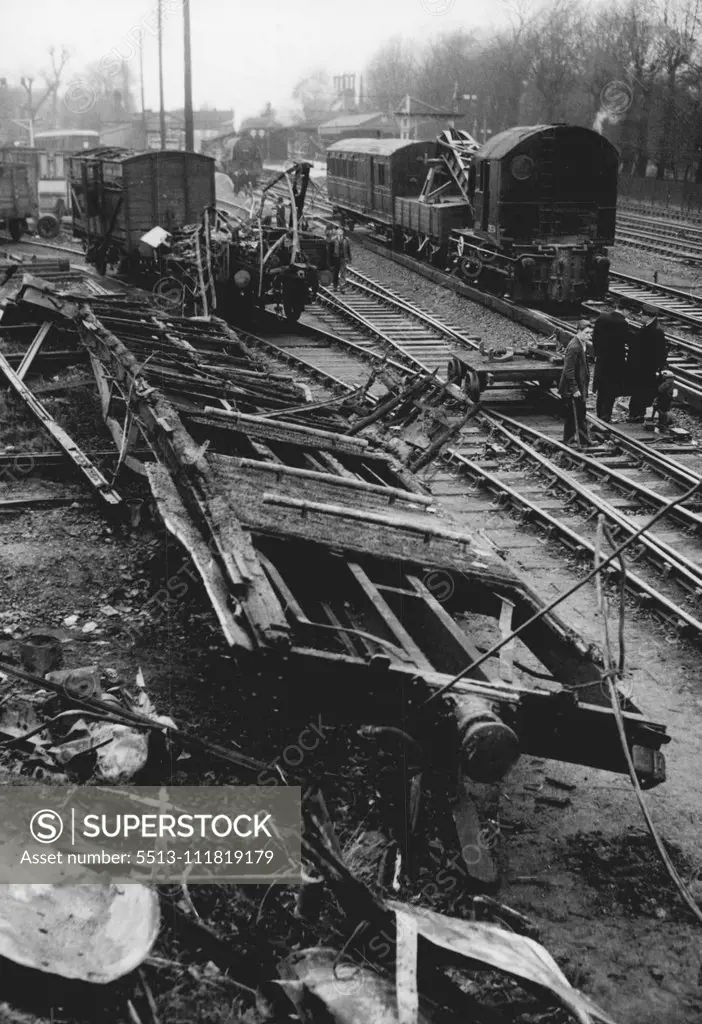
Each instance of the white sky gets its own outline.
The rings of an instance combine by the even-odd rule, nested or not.
[[[259,112],[268,99],[278,110],[289,105],[292,88],[302,76],[316,67],[325,66],[331,74],[359,73],[382,40],[399,33],[422,40],[445,31],[490,25],[503,13],[498,0],[285,0],[191,0],[194,107],[204,103],[235,109],[237,119]],[[0,73],[14,84],[22,73],[36,74],[48,65],[47,47],[67,44],[73,57],[66,71],[76,75],[87,61],[101,62],[109,74],[113,52],[131,60],[133,91],[139,103],[139,52],[135,44],[142,34],[147,108],[158,109],[157,45],[155,36],[156,0],[10,0],[3,0],[3,29],[0,39]],[[164,58],[166,107],[183,106],[182,63],[182,0],[164,0]]]

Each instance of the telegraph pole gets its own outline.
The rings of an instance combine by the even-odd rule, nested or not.
[[[160,119],[161,150],[166,150],[166,124],[164,100],[163,59],[163,33],[162,0],[158,0],[158,57],[159,79]]]
[[[194,152],[194,125],[192,95],[192,71],[190,25],[190,0],[183,0],[184,48],[184,83],[185,87],[184,110],[185,144],[186,151]]]
[[[143,138],[143,146],[145,150],[148,147],[147,132],[147,118],[145,104],[144,62],[143,55],[143,45],[139,47],[140,67],[140,82],[141,104],[141,114]]]

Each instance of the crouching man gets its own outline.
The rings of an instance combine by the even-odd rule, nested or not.
[[[674,380],[673,372],[665,369],[661,374],[661,382],[658,387],[653,404],[653,418],[658,420],[658,425],[663,428],[672,426],[673,421],[670,413],[675,395]]]

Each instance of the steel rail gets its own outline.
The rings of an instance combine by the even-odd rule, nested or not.
[[[536,520],[545,530],[548,536],[556,536],[573,550],[577,550],[589,558],[594,557],[594,546],[566,523],[522,494],[494,474],[468,459],[455,446],[445,452],[441,459],[449,466],[470,474],[479,487],[488,489],[510,505],[521,510],[522,517],[525,522]],[[627,584],[633,595],[655,609],[665,621],[686,635],[702,635],[702,622],[680,605],[662,593],[637,574],[631,573]],[[577,496],[580,503],[597,512],[602,511],[618,531],[633,532],[631,527],[608,503],[601,500],[587,488],[573,480],[556,465],[513,435],[510,439],[540,466],[541,471]],[[702,596],[702,568],[696,573],[666,544],[647,536],[640,542],[657,566],[674,573],[693,598]],[[490,414],[482,411],[477,418],[490,428],[504,430],[505,437],[510,435]],[[318,378],[326,372],[317,367],[316,372]],[[373,326],[364,317],[364,325]],[[423,367],[412,357],[418,369]]]
[[[599,481],[610,484],[618,490],[630,497],[637,496],[645,503],[657,508],[667,505],[668,499],[638,481],[614,468],[601,463],[583,451],[570,447],[557,439],[529,425],[516,420],[499,411],[491,410],[489,414],[491,419],[504,423],[511,431],[525,435],[533,439],[534,443],[547,445],[568,461],[578,465]],[[682,526],[691,531],[702,531],[702,514],[683,506],[675,506],[669,512],[670,517],[679,521]],[[684,483],[683,489],[687,490],[695,481],[694,477]],[[702,483],[702,478],[697,479]]]
[[[493,420],[493,427],[511,446],[516,447],[535,464],[541,476],[549,478],[551,491],[557,483],[587,506],[604,515],[619,532],[632,537],[636,532],[636,528],[608,502],[594,493],[503,425]],[[702,597],[702,567],[680,555],[667,543],[651,534],[643,534],[639,542],[652,562],[660,569],[669,574],[674,572],[681,586],[697,598]],[[664,508],[668,502],[662,500],[659,507]]]

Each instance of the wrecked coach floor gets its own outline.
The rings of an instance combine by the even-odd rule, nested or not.
[[[70,607],[56,605],[56,618],[79,614],[75,628],[81,632],[86,617],[98,627],[76,643],[63,645],[67,653],[73,648],[76,658],[69,666],[93,660],[129,678],[140,663],[159,708],[216,740],[240,742],[247,752],[294,762],[298,759],[295,729],[312,724],[320,740],[304,769],[323,780],[332,815],[344,847],[369,845],[385,846],[408,833],[401,782],[405,769],[404,751],[370,750],[352,728],[329,731],[324,721],[303,718],[292,729],[296,695],[282,692],[278,698],[280,728],[271,712],[272,697],[256,688],[248,671],[236,669],[224,650],[212,615],[194,585],[180,602],[171,602],[166,612],[149,614],[136,640],[133,627],[149,576],[136,576],[122,594],[104,585],[97,599],[118,612],[117,616],[85,607],[85,579],[75,579]],[[246,984],[255,983],[257,970],[268,970],[267,958],[285,953],[292,943],[313,944],[322,940],[318,927],[312,935],[290,917],[293,895],[273,892],[261,906],[262,895],[248,888],[212,898],[211,891],[193,889],[191,894],[204,918],[233,940],[239,962],[231,973]],[[451,853],[450,830],[434,815],[432,800],[423,801],[427,817],[415,851],[417,874],[399,893],[401,899],[419,898],[423,903],[461,915],[468,907],[465,873],[458,875],[457,894],[433,896],[432,880]],[[119,552],[117,566],[122,575],[144,568],[146,547],[141,541],[106,532],[101,516],[81,512],[79,520],[68,529],[76,545],[64,545],[79,566],[84,562],[84,535],[89,535],[93,521],[96,539],[87,561],[94,561],[99,546],[110,550],[108,564],[114,569],[112,554]],[[160,970],[177,972],[185,987],[177,998],[201,1000],[197,1019],[207,1019],[208,1003],[202,992],[221,1000],[223,983],[196,971],[193,977],[177,966],[177,944],[159,949],[172,964]],[[174,781],[225,781],[224,773],[190,761],[182,762]],[[173,545],[164,559],[164,540],[158,532],[154,540],[164,567],[147,583],[155,594],[172,575]],[[488,792],[484,802],[498,824],[498,841],[511,830],[493,794]],[[44,549],[42,566],[48,577],[66,572],[60,554]],[[148,978],[160,1001],[164,989],[173,987],[172,973],[167,983],[154,980]],[[164,1020],[177,1019],[175,1008],[164,998],[161,1013]],[[16,599],[28,600],[21,586],[27,566],[18,573]],[[52,512],[54,526],[63,516],[79,516],[76,509]],[[125,632],[134,645],[125,661]],[[500,856],[511,858],[512,840]],[[195,620],[189,624],[183,616],[187,608]],[[252,933],[258,952],[250,957]],[[261,722],[264,717],[269,726],[262,737]],[[511,832],[519,835],[519,824],[513,820]]]

